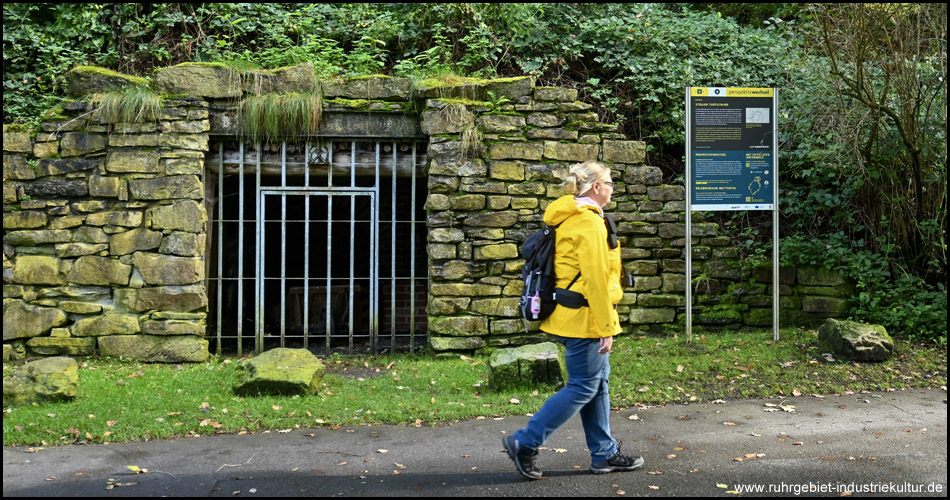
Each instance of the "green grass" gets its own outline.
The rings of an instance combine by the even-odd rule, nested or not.
[[[250,95],[241,100],[238,111],[239,118],[244,136],[253,142],[277,142],[282,139],[295,138],[301,135],[315,135],[319,129],[322,113],[322,97],[316,93],[267,93],[258,95]]]
[[[130,85],[121,89],[93,95],[89,98],[95,107],[94,118],[98,120],[110,123],[122,123],[151,122],[155,121],[160,117],[163,105],[159,96],[147,87],[138,85]]]
[[[5,409],[3,421],[3,446],[48,446],[62,444],[132,441],[224,433],[276,431],[306,427],[390,424],[439,425],[465,419],[498,417],[535,412],[556,389],[549,387],[494,392],[488,388],[487,356],[442,358],[399,354],[368,357],[331,357],[324,360],[328,367],[322,392],[315,396],[237,396],[231,391],[237,359],[214,358],[208,363],[183,365],[145,364],[108,359],[81,358],[79,393],[75,401]],[[896,355],[886,363],[870,364],[826,361],[817,347],[817,333],[808,330],[786,329],[781,332],[782,340],[773,343],[771,331],[696,333],[692,344],[675,337],[619,336],[611,356],[611,394],[614,407],[709,401],[722,398],[789,397],[866,390],[881,391],[946,385],[947,360],[946,347],[929,347],[898,339]],[[5,376],[14,366],[4,366]]]

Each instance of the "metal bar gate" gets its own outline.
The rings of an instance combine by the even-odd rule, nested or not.
[[[209,335],[214,332],[218,354],[233,344],[239,356],[250,341],[256,353],[271,347],[292,345],[330,353],[339,349],[351,353],[366,348],[375,354],[388,336],[390,349],[403,348],[414,349],[424,344],[427,265],[424,246],[425,220],[423,213],[425,179],[416,173],[425,162],[424,146],[416,143],[329,141],[317,144],[282,144],[274,152],[258,145],[246,150],[246,145],[218,143],[217,158],[207,164],[205,185],[218,196],[207,196],[215,206],[210,210],[208,291],[211,307]]]

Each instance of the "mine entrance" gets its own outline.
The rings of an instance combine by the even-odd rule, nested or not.
[[[207,265],[209,308],[208,332],[218,352],[259,352],[274,347],[304,347],[319,353],[375,353],[388,350],[415,350],[425,345],[427,280],[425,197],[425,143],[410,142],[378,142],[328,139],[318,142],[259,147],[239,142],[220,142],[205,171],[209,218]]]

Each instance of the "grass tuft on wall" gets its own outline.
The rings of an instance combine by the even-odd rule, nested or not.
[[[301,135],[315,135],[319,129],[322,112],[322,97],[317,93],[269,93],[257,95],[250,95],[242,99],[238,111],[241,133],[249,140],[260,143],[273,142],[283,139],[297,137]]]

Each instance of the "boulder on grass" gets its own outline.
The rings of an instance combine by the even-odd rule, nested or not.
[[[237,394],[246,395],[269,394],[296,395],[314,395],[319,392],[326,367],[317,357],[306,349],[276,348],[240,363],[236,369],[237,379],[233,389]]]
[[[489,386],[494,390],[535,385],[562,385],[564,381],[559,353],[557,345],[551,342],[521,346],[516,348],[498,349],[492,353],[489,362]]]
[[[79,379],[77,362],[70,357],[51,357],[28,363],[16,369],[11,376],[3,378],[3,406],[12,406],[49,401],[66,401],[74,399],[77,393]]]
[[[894,347],[893,341],[882,325],[870,325],[849,321],[827,319],[819,330],[819,343],[830,347],[838,358],[859,361],[886,361],[892,355]]]

